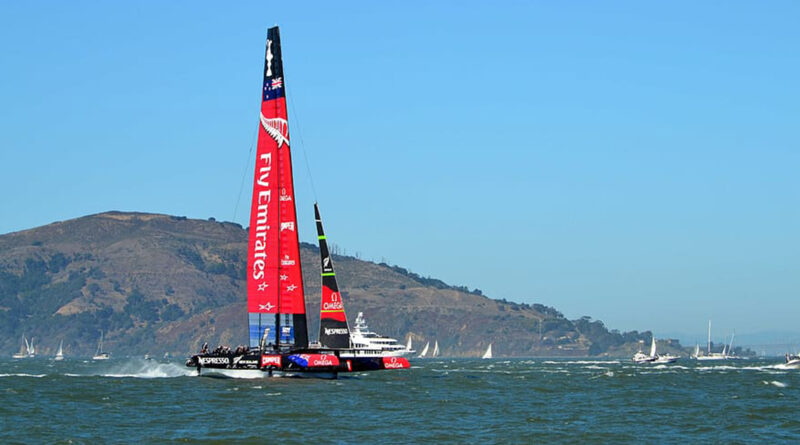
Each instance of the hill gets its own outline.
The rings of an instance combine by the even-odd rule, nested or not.
[[[67,354],[88,355],[94,351],[101,330],[105,331],[107,349],[118,355],[157,353],[187,354],[198,349],[204,341],[234,345],[246,342],[245,277],[247,232],[238,224],[156,214],[107,212],[0,236],[0,349],[10,353],[18,349],[22,334],[35,338],[41,353],[52,352],[63,337]],[[491,299],[476,290],[450,285],[433,278],[423,277],[397,266],[334,255],[338,278],[350,321],[361,311],[376,331],[402,340],[411,337],[417,346],[437,339],[445,356],[478,356],[491,341],[496,356],[579,356],[605,354],[627,354],[642,341],[650,342],[650,333],[608,331],[602,322],[585,317],[571,322],[554,308]],[[301,249],[310,337],[315,339],[318,327],[320,288],[317,246],[303,243]],[[680,344],[665,345],[666,350],[678,350]]]

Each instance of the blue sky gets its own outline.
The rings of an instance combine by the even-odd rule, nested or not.
[[[349,252],[483,291],[490,297],[551,305],[573,318],[588,314],[615,328],[704,336],[707,318],[713,318],[716,335],[794,328],[800,308],[800,174],[800,148],[797,135],[800,65],[799,5],[794,2],[673,2],[668,5],[637,2],[405,2],[321,3],[211,2],[5,2],[0,8],[2,139],[0,154],[0,234],[108,210],[146,211],[247,223],[251,170],[248,158],[257,123],[264,40],[268,26],[281,25],[302,240],[313,240],[312,191],[305,154],[330,238]]]

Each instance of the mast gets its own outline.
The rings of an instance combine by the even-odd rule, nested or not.
[[[322,293],[321,297],[320,320],[319,342],[324,347],[339,349],[350,348],[351,339],[343,304],[327,243],[317,202],[314,206],[321,262]]]
[[[707,352],[710,356],[711,350],[711,320],[709,320],[708,325],[708,335]]]
[[[247,288],[250,347],[258,347],[267,328],[267,343],[278,349],[283,345],[290,348],[307,348],[308,338],[294,197],[292,167],[279,29],[275,27],[268,29],[258,135],[258,139],[248,241],[248,284]]]
[[[732,353],[733,349],[732,348],[733,342],[735,335],[735,330],[734,330],[731,337],[730,343],[728,349],[728,354],[730,355],[734,354]]]

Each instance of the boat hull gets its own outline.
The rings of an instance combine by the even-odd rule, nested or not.
[[[252,379],[275,378],[306,378],[329,379],[337,379],[339,373],[335,372],[325,372],[311,371],[297,372],[263,369],[254,369],[200,368],[198,375],[204,377],[226,379]]]
[[[216,353],[195,355],[186,360],[186,366],[197,369],[199,375],[224,378],[292,377],[334,379],[341,373],[373,371],[395,369],[406,369],[410,367],[408,360],[400,357],[372,356],[360,355],[364,351],[352,350],[306,350],[286,352],[279,354],[274,353],[264,354],[254,350],[244,354],[224,354]]]

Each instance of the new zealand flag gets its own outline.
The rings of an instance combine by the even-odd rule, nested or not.
[[[263,101],[272,100],[278,98],[285,97],[284,88],[280,40],[280,36],[278,27],[273,27],[268,30],[265,61],[263,92]]]

